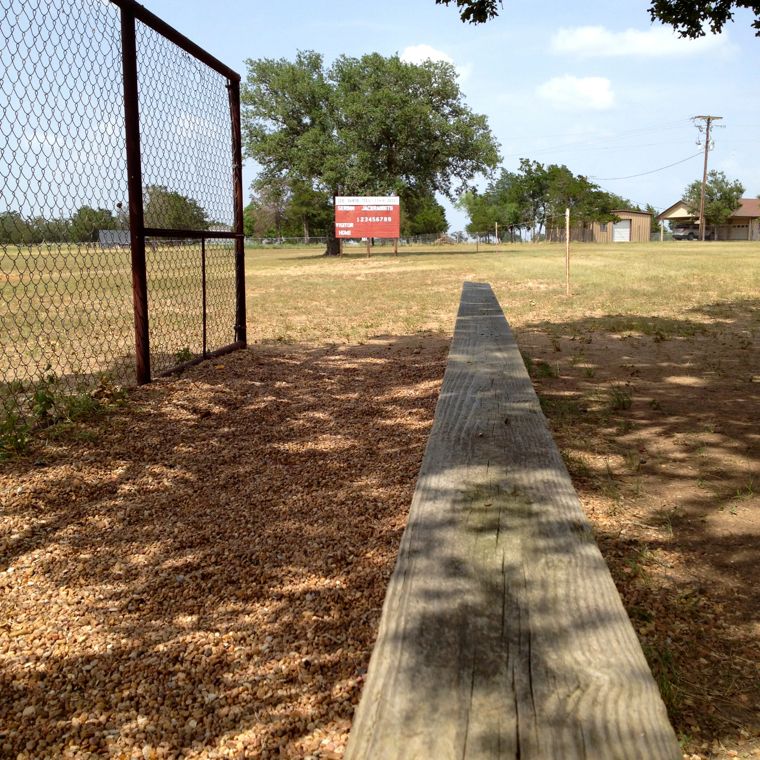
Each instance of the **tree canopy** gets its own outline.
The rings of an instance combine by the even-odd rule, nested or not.
[[[713,33],[719,33],[728,22],[732,20],[735,8],[748,8],[756,15],[752,26],[757,30],[755,35],[760,36],[760,2],[753,0],[652,0],[649,10],[652,20],[658,20],[673,27],[682,37],[697,38],[705,35],[705,27]]]
[[[484,23],[498,15],[499,8],[503,6],[502,0],[435,0],[437,4],[443,4],[448,6],[452,1],[456,3],[462,21],[472,23]]]
[[[705,224],[712,226],[725,224],[728,219],[740,205],[740,199],[746,188],[737,180],[729,180],[723,171],[711,170],[708,174],[708,179],[705,189]],[[687,186],[684,193],[683,199],[687,206],[689,213],[697,217],[699,216],[701,200],[701,180],[696,180]]]
[[[146,227],[173,229],[182,229],[201,230],[208,229],[210,222],[205,211],[198,202],[166,187],[161,185],[148,185],[144,192],[144,222]]]
[[[705,35],[705,29],[709,29],[712,33],[719,33],[728,22],[732,20],[735,8],[747,8],[755,14],[753,25],[760,37],[760,2],[756,0],[651,0],[649,11],[651,19],[672,26],[682,37],[697,38]],[[501,0],[435,0],[436,4],[448,5],[455,1],[462,21],[473,23],[484,23],[497,16],[502,5]]]
[[[327,195],[301,182],[290,183],[282,177],[272,181],[265,181],[261,177],[251,184],[251,200],[244,210],[244,227],[246,236],[279,238],[303,236],[305,240],[314,234],[323,235],[332,221],[331,211]]]
[[[658,214],[658,210],[651,204],[646,204],[644,211],[650,214],[650,232],[655,233],[659,231],[660,227],[660,223],[657,219]]]
[[[94,208],[87,206],[82,206],[71,216],[70,225],[71,240],[78,242],[94,242],[98,240],[98,234],[101,229],[114,229],[117,225],[116,219],[111,211],[103,208]]]
[[[493,168],[498,163],[498,146],[483,115],[474,114],[465,104],[453,66],[445,62],[405,63],[396,55],[388,57],[375,53],[357,58],[342,56],[327,68],[320,53],[298,52],[295,61],[266,59],[247,60],[247,79],[242,91],[244,142],[247,154],[261,165],[261,181],[300,183],[326,195],[409,194],[421,198],[439,192],[451,198],[466,189],[476,176]],[[336,253],[337,245],[332,240],[327,252]]]
[[[418,194],[408,191],[404,191],[401,196],[401,234],[405,237],[430,234],[441,234],[447,232],[449,226],[443,206],[437,201],[432,193]]]

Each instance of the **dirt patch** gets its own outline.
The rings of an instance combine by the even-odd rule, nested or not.
[[[361,687],[432,417],[445,362],[447,341],[429,337],[379,340],[354,348],[267,347],[238,353],[134,392],[126,408],[98,426],[78,426],[65,442],[50,441],[0,470],[0,756],[17,758],[98,757],[336,757],[341,754]]]
[[[731,309],[732,320],[710,319],[709,308],[684,319],[640,319],[632,326],[622,318],[589,318],[561,324],[537,323],[519,331],[519,341],[559,446],[656,677],[687,756],[711,758],[760,756],[760,431],[760,340],[760,316],[754,303]]]

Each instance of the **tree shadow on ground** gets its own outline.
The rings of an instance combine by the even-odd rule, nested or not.
[[[594,522],[597,537],[657,677],[675,726],[692,751],[722,752],[719,745],[740,747],[760,734],[760,687],[756,669],[760,654],[760,548],[760,384],[760,299],[700,305],[682,319],[620,315],[586,318],[568,322],[535,322],[516,331],[544,408],[585,507]]]
[[[0,574],[4,616],[0,631],[0,750],[32,758],[71,752],[144,747],[149,757],[227,748],[259,756],[327,754],[344,740],[361,686],[443,373],[447,342],[438,335],[381,340],[357,347],[266,346],[209,362],[182,377],[135,391],[125,409],[95,426],[75,426],[67,440],[53,440],[0,470],[3,522]],[[621,316],[530,324],[515,331],[524,354],[532,361],[533,378],[605,555],[650,660],[676,726],[696,752],[702,740],[729,742],[756,725],[757,595],[758,385],[758,301],[744,301],[695,309],[693,321]]]
[[[393,575],[367,689],[352,734],[350,757],[464,758],[469,757],[627,757],[676,758],[680,753],[643,655],[560,458],[541,417],[535,395],[493,297],[476,286],[469,287],[463,299],[446,374],[397,565]]]
[[[125,408],[95,426],[79,426],[66,441],[51,440],[0,470],[4,525],[0,572],[4,612],[0,689],[0,747],[4,753],[32,758],[79,751],[99,754],[137,747],[148,757],[229,749],[257,756],[327,752],[345,735],[360,690],[387,581],[392,568],[443,371],[447,342],[431,336],[379,340],[361,347],[263,347],[213,360],[176,379],[135,390]]]
[[[474,243],[466,248],[453,250],[444,246],[440,249],[410,250],[400,246],[398,254],[394,254],[391,247],[373,248],[370,258],[366,254],[366,247],[353,247],[339,257],[329,257],[321,253],[317,253],[286,257],[288,261],[340,260],[366,260],[379,259],[384,261],[391,260],[430,258],[439,258],[443,256],[464,256],[487,252],[505,254],[525,251],[521,244],[503,243],[498,246],[482,245],[477,249]]]

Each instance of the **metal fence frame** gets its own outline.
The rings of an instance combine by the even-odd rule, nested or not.
[[[134,0],[109,0],[120,9],[128,183],[129,214],[135,334],[136,378],[138,384],[150,383],[152,377],[150,351],[148,293],[145,237],[199,239],[201,243],[203,330],[203,355],[170,371],[246,346],[246,320],[243,217],[242,143],[240,113],[240,75],[193,42]],[[139,115],[138,64],[136,37],[136,20],[150,28],[227,79],[231,123],[234,208],[234,223],[232,232],[145,227],[144,220],[141,144]],[[233,240],[235,255],[235,311],[234,342],[212,353],[206,351],[206,312],[205,241],[212,238]]]
[[[0,267],[0,310],[3,350],[0,365],[0,425],[9,418],[52,417],[34,412],[35,394],[55,388],[56,394],[89,393],[97,383],[136,385],[247,344],[244,258],[240,75],[133,0],[0,0]],[[176,211],[177,199],[185,205],[183,214]]]

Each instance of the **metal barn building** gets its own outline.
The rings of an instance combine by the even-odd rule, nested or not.
[[[580,242],[616,243],[621,242],[648,242],[650,238],[652,215],[646,212],[619,209],[612,212],[618,217],[618,221],[604,223],[596,222],[577,225],[571,227],[571,241]],[[564,242],[565,236],[564,228],[551,228],[548,234],[548,239],[553,242]]]

